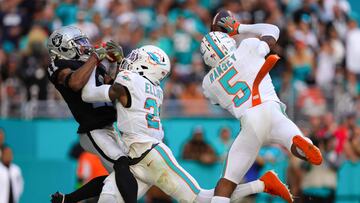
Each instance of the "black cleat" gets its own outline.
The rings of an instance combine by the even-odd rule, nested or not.
[[[57,191],[57,192],[51,195],[51,203],[64,203],[65,201],[65,195]]]

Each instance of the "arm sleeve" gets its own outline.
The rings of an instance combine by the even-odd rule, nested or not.
[[[111,100],[109,96],[109,90],[111,86],[112,85],[104,85],[96,86],[96,69],[94,69],[89,79],[89,80],[83,88],[82,91],[82,99],[83,101],[91,103],[92,102],[111,102]]]
[[[275,25],[263,23],[260,23],[256,24],[240,24],[238,31],[239,34],[244,33],[250,33],[258,35],[262,37],[263,36],[271,36],[277,41],[279,37],[280,32],[279,28]]]

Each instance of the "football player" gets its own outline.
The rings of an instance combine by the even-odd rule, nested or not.
[[[275,91],[270,77],[269,72],[279,58],[275,55],[271,55],[265,60],[266,55],[270,52],[270,47],[275,44],[279,36],[279,30],[276,25],[266,24],[241,24],[231,16],[223,18],[217,22],[218,26],[224,28],[228,34],[221,32],[211,32],[202,39],[200,50],[205,63],[212,68],[203,80],[203,90],[206,97],[214,104],[216,104],[227,110],[236,118],[241,122],[241,130],[231,147],[229,151],[223,176],[218,182],[212,202],[230,202],[230,198],[234,190],[255,160],[260,148],[263,144],[268,142],[280,144],[285,147],[296,156],[318,166],[322,161],[322,156],[318,148],[312,144],[311,140],[303,136],[301,132],[298,128],[285,114],[285,106],[279,99]],[[245,33],[250,33],[258,36],[258,38],[250,38],[244,39],[237,47],[235,41],[231,36]],[[289,197],[285,199],[291,203],[293,198]]]
[[[91,46],[87,36],[82,33],[78,28],[71,26],[66,26],[54,31],[50,36],[47,45],[51,59],[51,63],[48,68],[48,77],[55,87],[61,94],[79,125],[77,132],[80,138],[80,143],[83,148],[88,151],[99,155],[102,161],[109,172],[115,170],[116,185],[126,202],[136,202],[137,184],[135,179],[128,166],[128,158],[121,149],[118,135],[114,129],[113,124],[116,119],[116,112],[112,103],[102,102],[90,103],[92,102],[84,102],[81,97],[81,91],[88,80],[93,70],[97,70],[94,77],[97,85],[104,84],[106,77],[105,68],[100,62],[106,57],[112,56],[114,60],[119,61],[123,58],[122,49],[112,42],[108,42],[105,48],[101,47],[96,49]],[[80,197],[74,194],[64,195],[57,193],[53,195],[53,202],[77,202]],[[93,196],[100,194],[103,183],[102,183],[106,176],[104,176],[94,179],[95,190]]]
[[[96,86],[95,75],[96,77],[96,70],[93,71],[88,82],[82,90],[82,97],[84,101],[91,102],[115,102],[118,116],[117,124],[121,132],[123,141],[128,149],[127,153],[130,158],[130,168],[137,179],[148,184],[146,185],[139,185],[138,197],[142,196],[150,186],[154,185],[180,202],[210,202],[214,191],[201,189],[195,179],[179,165],[171,151],[162,141],[164,134],[160,117],[160,110],[163,100],[163,92],[160,86],[160,82],[170,73],[170,62],[169,58],[165,52],[159,48],[151,45],[148,45],[132,51],[121,63],[121,69],[112,85],[106,85]],[[235,189],[232,199],[235,200],[250,194],[266,191],[278,195],[285,194],[290,197],[291,195],[286,187],[273,172],[269,171],[258,180],[246,184],[240,185]],[[116,187],[114,174],[112,172],[106,180],[100,197],[99,202],[103,203],[124,202]]]

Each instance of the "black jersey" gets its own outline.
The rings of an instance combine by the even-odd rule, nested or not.
[[[81,61],[71,60],[64,60],[61,59],[53,61],[49,66],[48,69],[48,76],[50,80],[61,94],[67,104],[75,119],[79,124],[78,133],[84,133],[96,129],[100,129],[116,121],[116,111],[112,104],[108,102],[88,103],[83,101],[81,97],[81,91],[74,91],[68,87],[58,83],[57,78],[58,73],[63,69],[68,68],[75,70],[81,67],[85,63]],[[96,69],[96,85],[99,86],[103,84],[104,80],[105,71],[105,67],[100,63]]]

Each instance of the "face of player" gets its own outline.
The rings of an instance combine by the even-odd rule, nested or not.
[[[227,128],[223,129],[221,132],[221,136],[220,134],[222,140],[224,141],[228,141],[230,138],[230,133],[229,129],[225,129]]]
[[[196,132],[193,136],[193,140],[199,142],[203,141],[203,136],[202,132]]]
[[[4,133],[1,129],[0,132],[0,145],[1,147],[4,143],[4,138],[5,140],[4,136],[5,138]]]
[[[92,46],[89,41],[88,38],[84,37],[74,40],[75,42],[79,47],[79,54],[82,55],[86,54],[90,54],[91,50],[92,50]]]
[[[13,159],[13,157],[12,150],[8,147],[7,147],[3,150],[1,158],[3,164],[7,166],[9,166]]]
[[[353,138],[351,141],[351,144],[353,149],[356,154],[360,157],[360,128],[356,128],[354,137]]]

